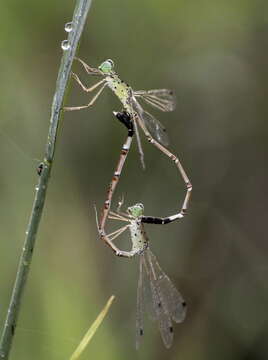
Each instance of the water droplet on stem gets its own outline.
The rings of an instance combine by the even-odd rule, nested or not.
[[[69,49],[70,49],[70,45],[68,40],[63,40],[61,44],[61,48],[65,51]]]
[[[71,32],[73,29],[73,23],[71,22],[69,22],[65,24],[64,28],[67,33]]]

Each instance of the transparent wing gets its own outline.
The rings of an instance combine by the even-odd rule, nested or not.
[[[136,91],[134,92],[134,96],[140,97],[146,102],[162,111],[167,112],[172,111],[174,110],[176,106],[175,97],[172,91],[167,89],[156,89],[154,90],[150,90],[146,91],[144,90]]]
[[[141,255],[143,263],[143,290],[144,310],[146,314],[147,314],[150,320],[154,321],[158,320],[156,315],[154,305],[153,307],[152,297],[151,282],[149,274],[147,269],[149,269],[148,263],[147,265],[144,254],[143,252]]]
[[[154,270],[156,278],[156,284],[158,291],[161,295],[162,302],[165,309],[170,315],[173,320],[178,323],[182,322],[185,318],[186,314],[186,303],[181,295],[169,278],[164,272],[161,268],[154,254],[149,250],[148,256],[150,260],[151,266]]]
[[[152,300],[154,312],[154,316],[157,320],[161,336],[165,346],[168,348],[170,348],[172,344],[174,335],[173,332],[172,322],[170,314],[165,304],[165,299],[164,301],[163,295],[157,283],[157,279],[155,275],[154,267],[151,261],[150,250],[146,250],[144,253],[147,258],[147,262],[146,267],[147,273],[150,280],[150,284],[152,296]]]
[[[154,117],[149,113],[143,110],[139,103],[138,102],[133,96],[132,98],[132,106],[134,110],[137,114],[143,123],[145,127],[154,139],[161,143],[162,145],[166,146],[169,144],[168,135],[167,135],[165,127]]]
[[[140,157],[141,164],[143,169],[145,169],[146,166],[145,165],[144,154],[139,133],[138,125],[137,124],[135,120],[134,122],[135,136],[137,143],[138,150]]]
[[[145,301],[145,293],[144,289],[145,283],[144,281],[145,279],[144,259],[142,253],[140,257],[139,270],[139,276],[137,292],[137,303],[136,324],[136,349],[138,349],[140,345],[142,336],[144,335],[144,323]]]

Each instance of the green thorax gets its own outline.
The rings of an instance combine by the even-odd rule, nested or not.
[[[114,73],[115,74],[108,75],[106,76],[106,80],[107,84],[109,87],[119,99],[127,112],[132,113],[131,101],[132,91],[129,85],[128,85],[118,77],[118,75]]]

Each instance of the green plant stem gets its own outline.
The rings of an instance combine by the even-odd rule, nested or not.
[[[12,344],[12,342],[15,332],[17,320],[19,313],[22,295],[27,279],[29,271],[37,233],[43,210],[52,166],[54,157],[60,119],[62,111],[63,103],[67,87],[72,64],[76,51],[85,23],[87,15],[91,5],[91,0],[77,0],[76,6],[74,11],[72,23],[72,31],[69,33],[68,40],[70,46],[69,49],[64,51],[59,69],[55,92],[52,104],[49,130],[43,163],[43,167],[36,190],[33,206],[28,225],[24,244],[22,250],[15,281],[0,342],[0,359],[8,359]]]

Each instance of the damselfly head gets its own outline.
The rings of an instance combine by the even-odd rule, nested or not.
[[[108,59],[102,63],[99,67],[99,70],[105,74],[108,74],[112,72],[114,67],[114,62],[110,59]]]
[[[128,207],[127,212],[132,216],[136,218],[143,215],[144,211],[144,207],[143,204],[139,203],[137,204],[136,204],[130,207]]]

